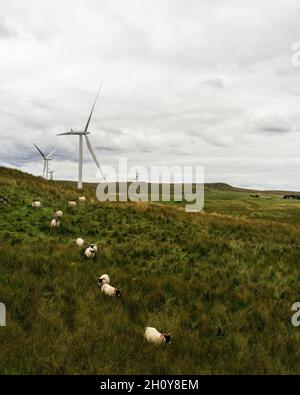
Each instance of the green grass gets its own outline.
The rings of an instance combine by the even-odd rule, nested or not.
[[[205,187],[205,203],[204,212],[212,214],[217,213],[237,217],[241,217],[255,219],[263,219],[282,222],[300,224],[300,200],[284,200],[283,195],[287,192],[271,191],[254,191],[231,187],[225,184],[207,184]],[[186,205],[185,201],[175,203],[171,194],[171,201],[167,204],[176,205],[182,207]],[[259,194],[259,198],[250,197],[252,193]],[[160,203],[166,204],[166,202]]]
[[[170,205],[139,203],[101,203],[96,200],[94,186],[87,185],[83,193],[89,201],[72,209],[66,205],[67,199],[75,199],[80,195],[72,183],[50,182],[13,170],[0,168],[0,193],[12,206],[0,206],[0,300],[7,305],[7,327],[0,327],[0,374],[233,374],[300,373],[300,329],[291,325],[291,305],[300,299],[299,270],[300,245],[299,202],[285,202],[275,193],[266,193],[259,199],[250,198],[250,192],[215,186],[206,188],[205,213],[189,214],[175,204]],[[172,343],[165,347],[154,347],[146,343],[143,337],[144,326],[155,326],[172,334]],[[122,288],[122,298],[118,300],[102,297],[95,278],[101,273],[109,273],[112,284]],[[77,236],[97,243],[99,252],[95,261],[85,261],[75,243]],[[49,225],[54,209],[62,209],[64,213],[61,226],[56,235],[51,235]],[[31,199],[41,199],[44,208],[37,210],[31,209]]]

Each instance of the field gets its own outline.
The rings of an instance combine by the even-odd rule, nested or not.
[[[11,206],[0,205],[0,301],[5,303],[7,311],[7,327],[0,327],[0,374],[259,374],[300,374],[300,328],[291,326],[292,304],[300,299],[299,265],[300,261],[300,201],[284,201],[281,193],[264,192],[259,199],[251,198],[250,191],[235,189],[223,184],[206,185],[204,213],[186,213],[181,204],[97,202],[94,185],[86,185],[84,192],[79,193],[71,183],[50,182],[15,170],[0,168],[0,197],[4,197]],[[172,343],[163,347],[155,347],[146,343],[143,334],[145,325],[171,332]],[[102,296],[95,278],[102,273],[109,273],[112,284],[122,289],[122,296],[119,300]],[[77,236],[98,244],[98,255],[94,261],[86,261],[75,244]],[[65,213],[57,234],[51,234],[49,225],[54,209],[62,209]],[[86,203],[73,208],[67,206],[67,200],[75,199],[83,193],[88,199]],[[42,200],[43,208],[35,210],[31,208],[32,199]]]

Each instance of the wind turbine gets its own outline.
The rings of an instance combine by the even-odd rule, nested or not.
[[[55,171],[56,170],[52,170],[49,168],[48,172],[50,175],[50,181],[53,181],[53,174]]]
[[[50,175],[50,180],[53,181],[53,175],[58,168],[56,168],[53,170],[52,171],[49,167],[48,172]]]
[[[78,189],[82,189],[82,177],[83,157],[83,135],[85,138],[87,147],[89,151],[104,179],[105,181],[105,176],[104,176],[92,147],[92,146],[88,137],[89,131],[88,133],[88,129],[94,109],[99,93],[103,83],[101,83],[99,88],[94,102],[84,130],[82,131],[76,131],[72,129],[68,132],[58,134],[58,136],[65,135],[78,135],[79,137],[79,155],[78,178]]]
[[[43,158],[44,159],[43,176],[44,178],[46,174],[46,178],[48,181],[48,172],[49,174],[48,167],[49,161],[53,160],[52,159],[51,155],[57,150],[55,149],[52,151],[47,155],[44,154],[39,147],[35,144],[33,144],[39,152]]]

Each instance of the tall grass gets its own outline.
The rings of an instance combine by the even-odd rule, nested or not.
[[[86,187],[84,193],[89,201],[72,209],[65,204],[79,195],[71,184],[50,182],[19,172],[0,168],[0,194],[6,197],[11,206],[0,206],[0,300],[7,305],[7,327],[0,327],[0,373],[6,374],[165,374],[300,373],[300,330],[291,325],[291,306],[300,296],[299,275],[300,237],[298,224],[277,222],[224,215],[188,214],[176,207],[141,203],[100,203],[96,201],[93,187]],[[145,325],[172,332],[172,343],[164,347],[154,347],[146,343],[143,337]],[[102,296],[96,282],[96,276],[103,273],[109,273],[113,285],[122,288],[122,298],[118,300]],[[85,261],[75,243],[77,236],[98,244],[99,253],[95,261]],[[54,209],[63,208],[64,216],[56,236],[50,234],[49,224]],[[43,201],[43,208],[35,211],[30,206],[32,198]]]

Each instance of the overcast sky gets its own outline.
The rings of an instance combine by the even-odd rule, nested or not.
[[[33,141],[46,151],[57,148],[53,163],[57,178],[77,179],[78,138],[74,136],[59,137],[55,134],[74,128],[84,128],[99,84],[104,81],[100,96],[90,125],[91,139],[100,163],[107,165],[117,165],[119,157],[127,157],[130,165],[197,165],[205,167],[206,182],[227,182],[235,186],[300,190],[299,164],[300,130],[300,67],[292,64],[292,45],[300,41],[300,0],[275,1],[271,0],[146,0],[0,0],[0,165],[16,167],[37,175],[41,175],[43,165],[38,153],[32,145]],[[97,182],[95,165],[85,147],[84,154],[84,180]]]

